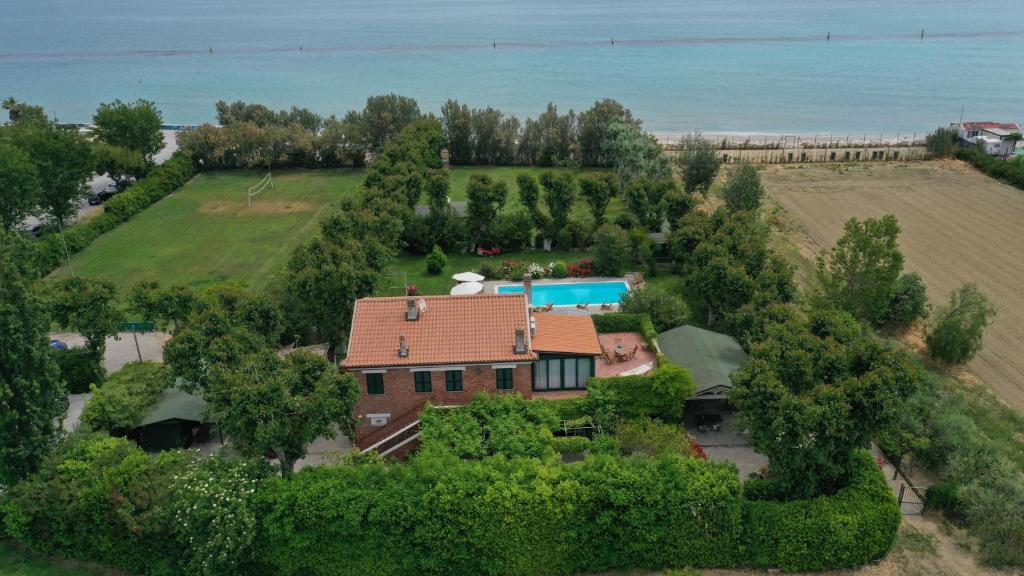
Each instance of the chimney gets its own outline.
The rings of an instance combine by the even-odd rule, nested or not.
[[[416,302],[416,298],[411,297],[407,299],[406,321],[414,321],[418,320],[419,316],[419,309]]]
[[[533,314],[531,310],[529,319],[530,325],[530,333],[531,337],[536,337],[536,319]]]
[[[399,358],[407,358],[409,354],[409,349],[406,342],[404,335],[400,335],[399,340]]]
[[[532,274],[526,273],[523,278],[524,293],[526,294],[527,306],[532,306]]]
[[[526,353],[526,349],[525,332],[521,329],[517,329],[515,332],[515,345],[514,352],[518,354]]]

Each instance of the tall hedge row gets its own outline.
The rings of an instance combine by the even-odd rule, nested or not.
[[[992,177],[1002,180],[1015,187],[1024,190],[1024,159],[1017,158],[1009,160],[1005,160],[982,153],[974,148],[957,150],[957,158],[968,162]]]
[[[850,486],[833,496],[793,502],[749,501],[732,466],[678,455],[647,457],[591,456],[575,464],[563,465],[556,459],[490,457],[471,461],[436,452],[422,454],[401,465],[368,464],[310,467],[288,480],[266,476],[265,465],[200,459],[184,450],[149,456],[128,441],[97,435],[66,444],[34,475],[13,487],[0,504],[7,535],[41,553],[106,563],[141,575],[228,576],[251,574],[302,575],[562,574],[675,567],[778,567],[788,570],[839,568],[861,564],[883,555],[893,543],[900,518],[898,505],[868,453],[857,454]]]
[[[623,332],[637,332],[641,334],[647,344],[653,348],[657,333],[649,314],[610,313],[608,314],[600,314],[592,316],[596,331],[600,333]]]
[[[72,254],[79,252],[101,235],[113,229],[186,183],[196,174],[196,166],[184,153],[176,152],[169,160],[153,169],[148,176],[142,179],[125,191],[116,195],[106,203],[103,214],[82,223],[67,228],[64,233],[68,251]],[[64,245],[59,234],[53,233],[41,237],[37,243],[37,265],[41,273],[45,274],[55,269],[65,261]]]

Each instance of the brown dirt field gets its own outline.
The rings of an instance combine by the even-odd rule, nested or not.
[[[277,214],[310,212],[314,210],[313,206],[307,202],[299,201],[293,202],[271,201],[255,201],[250,209],[245,202],[210,201],[202,203],[198,212],[209,214],[215,214],[235,216],[241,216],[247,214]]]
[[[932,304],[946,303],[950,292],[967,282],[975,282],[997,308],[997,316],[986,331],[983,348],[967,368],[1004,401],[1019,410],[1024,410],[1024,289],[1024,231],[1024,192],[999,182],[958,161],[935,161],[904,164],[892,163],[835,167],[807,165],[796,167],[770,166],[761,173],[767,192],[796,224],[789,229],[802,255],[813,259],[817,252],[831,247],[842,234],[844,224],[850,217],[864,218],[895,214],[902,228],[900,244],[906,259],[905,269],[919,273],[926,283]]]

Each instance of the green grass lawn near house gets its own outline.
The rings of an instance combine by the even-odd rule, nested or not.
[[[357,192],[365,175],[362,170],[281,170],[274,173],[274,189],[269,188],[254,198],[252,208],[247,207],[246,190],[260,181],[264,174],[254,171],[227,171],[202,173],[183,187],[110,232],[98,238],[84,250],[71,257],[76,275],[111,280],[124,293],[140,280],[155,280],[165,284],[179,282],[201,288],[223,281],[240,281],[255,289],[264,289],[283,267],[296,245],[316,233],[320,218],[330,206]],[[453,201],[466,201],[465,188],[472,172],[484,172],[510,185],[506,211],[520,208],[515,178],[522,171],[537,176],[548,170],[571,170],[578,175],[595,170],[473,166],[451,168],[451,196]],[[579,199],[572,216],[590,224],[593,220],[586,204]],[[610,221],[624,209],[622,200],[616,197],[609,206],[607,215]],[[423,269],[421,257],[414,267],[410,258],[402,258],[400,267],[409,271]],[[62,277],[71,273],[66,265],[53,272],[52,277]],[[453,261],[461,270],[477,268],[468,261]],[[424,286],[437,285],[436,279],[424,278]],[[557,258],[537,255],[545,264]]]
[[[360,170],[284,170],[274,173],[274,185],[255,197],[251,209],[247,205],[246,190],[260,180],[263,174],[247,171],[203,173],[181,188],[115,229],[102,236],[71,259],[76,275],[109,279],[124,292],[139,280],[157,280],[163,283],[180,282],[199,287],[229,280],[241,281],[256,289],[263,288],[283,266],[297,244],[315,233],[320,217],[329,206],[356,192],[364,177]],[[68,275],[67,265],[53,273],[58,276]]]

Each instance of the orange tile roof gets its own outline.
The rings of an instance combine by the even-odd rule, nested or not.
[[[495,362],[533,361],[538,357],[530,349],[527,306],[524,294],[481,294],[466,296],[420,296],[415,298],[418,306],[424,301],[426,306],[416,321],[406,321],[407,297],[361,299],[356,301],[347,358],[340,365],[345,368],[361,368],[399,366],[448,365]],[[514,352],[516,330],[525,330],[527,353]],[[409,350],[407,357],[399,357],[399,336],[404,336]]]
[[[539,313],[534,315],[536,323],[536,332],[532,338],[533,351],[542,352],[595,355],[601,355],[601,348],[593,321],[589,315],[576,315],[549,313]]]

